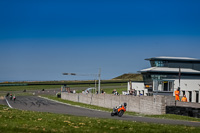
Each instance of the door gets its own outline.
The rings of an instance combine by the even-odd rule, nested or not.
[[[163,84],[164,82],[164,91],[168,91],[168,81],[164,81]]]
[[[189,102],[193,101],[192,100],[192,93],[193,92],[189,91]]]
[[[199,93],[200,92],[196,91],[196,103],[200,102],[199,101]]]

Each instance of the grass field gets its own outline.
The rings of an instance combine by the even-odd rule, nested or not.
[[[5,133],[11,132],[16,133],[21,132],[25,133],[26,132],[30,133],[53,132],[57,133],[60,132],[80,132],[103,133],[127,132],[137,133],[139,132],[143,133],[145,132],[152,133],[156,133],[160,132],[165,133],[178,133],[182,132],[189,133],[199,133],[200,129],[200,127],[194,127],[171,125],[157,124],[141,123],[137,122],[107,119],[103,119],[83,117],[74,116],[58,114],[46,113],[29,111],[25,111],[13,109],[11,109],[6,106],[0,105],[0,132]]]
[[[0,91],[16,91],[31,90],[35,90],[50,89],[61,88],[61,85],[31,85],[27,86],[2,86],[0,87]]]
[[[60,87],[64,85],[28,85],[26,86],[0,86],[0,91],[22,91],[26,89],[27,90],[35,90],[50,89],[55,89],[62,88]],[[101,87],[105,87],[109,88],[111,86],[125,86],[128,84],[124,83],[110,83],[108,84],[101,84]],[[75,85],[68,85],[69,87],[73,89],[73,88],[78,87],[83,87],[85,88],[94,87],[94,84],[80,84]]]

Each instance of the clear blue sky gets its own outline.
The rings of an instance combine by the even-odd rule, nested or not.
[[[98,73],[99,67],[102,71],[102,79],[110,79],[125,73],[134,73],[142,69],[150,67],[150,63],[144,60],[146,58],[160,56],[171,56],[200,58],[200,0],[139,0],[135,1],[103,0],[72,0],[74,1],[60,0],[1,0],[0,3],[0,80],[55,80],[94,79],[93,77],[69,76],[63,76],[62,72],[74,72],[80,74]]]

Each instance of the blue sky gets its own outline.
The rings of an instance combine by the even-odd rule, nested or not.
[[[94,77],[68,76],[63,76],[62,72],[74,72],[80,74],[98,73],[100,67],[102,71],[102,79],[110,79],[125,73],[134,73],[142,69],[150,66],[149,62],[143,60],[146,58],[160,56],[170,56],[200,58],[199,50],[200,46],[200,1],[196,0],[146,0],[134,1],[106,0],[96,1],[88,0],[84,1],[78,0],[71,1],[63,0],[36,0],[32,1],[20,0],[0,0],[0,7],[0,80],[69,80],[94,79]]]

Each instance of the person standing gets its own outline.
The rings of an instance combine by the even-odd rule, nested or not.
[[[180,100],[179,96],[180,94],[179,87],[175,92],[175,100],[181,101]]]
[[[134,88],[132,91],[133,96],[136,96],[137,94],[137,92]]]
[[[186,95],[184,95],[181,100],[183,102],[188,102],[187,99]]]

